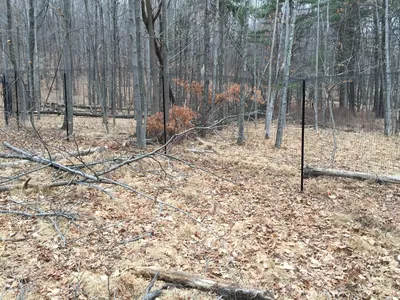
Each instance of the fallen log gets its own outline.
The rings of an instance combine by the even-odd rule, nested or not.
[[[74,116],[93,117],[99,117],[97,118],[103,117],[103,115],[99,113],[86,112],[74,111],[73,114]],[[40,111],[41,114],[58,115],[63,115],[64,113],[59,111],[53,110],[44,110]],[[120,115],[115,115],[115,118],[118,119],[134,119],[134,115],[122,114]],[[112,118],[112,116],[107,116],[110,118]]]
[[[200,277],[199,276],[179,271],[174,271],[152,267],[134,267],[134,273],[141,276],[155,276],[158,272],[158,279],[171,283],[186,287],[216,293],[221,299],[244,300],[271,300],[275,298],[271,291],[264,291],[257,289],[240,288],[226,283],[218,282],[213,280]]]
[[[304,170],[304,178],[310,178],[322,176],[337,177],[344,178],[348,178],[360,180],[370,180],[374,181],[378,183],[385,183],[400,184],[400,176],[395,176],[379,175],[367,173],[342,170],[318,168],[306,166]]]
[[[97,110],[101,111],[101,106],[99,105],[92,105],[78,104],[74,104],[73,107],[76,108],[80,109]],[[65,105],[66,104],[62,103],[49,102],[42,106],[46,107],[44,108],[53,109],[60,110],[60,109],[65,107]],[[117,109],[118,111],[131,110],[131,111],[134,109],[125,107],[123,108],[119,108]],[[111,110],[111,107],[108,107],[109,110]]]

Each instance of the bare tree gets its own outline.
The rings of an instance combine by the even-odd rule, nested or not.
[[[245,107],[244,109],[245,101],[245,82],[246,84],[245,76],[247,69],[247,35],[248,31],[249,9],[249,0],[245,0],[244,4],[245,12],[245,16],[243,21],[242,38],[242,44],[243,54],[242,52],[243,58],[243,66],[240,72],[240,96],[238,124],[239,128],[237,143],[239,145],[243,145],[245,140],[244,133],[244,121]]]
[[[267,102],[266,109],[265,135],[266,139],[270,138],[270,128],[273,114],[274,102],[274,98],[276,97],[272,97],[272,73],[274,53],[275,42],[277,27],[278,12],[279,4],[279,0],[276,0],[275,11],[274,23],[273,28],[273,33],[270,53],[269,60],[268,86]],[[277,70],[276,75],[278,74],[279,57],[279,53],[278,53],[278,57],[276,61]],[[279,48],[278,51],[279,52]]]
[[[163,87],[163,110],[165,114],[166,122],[170,121],[169,120],[170,95],[170,78],[169,73],[168,50],[168,16],[167,5],[166,0],[162,0],[162,6],[161,23],[160,21],[161,26],[162,42],[163,40],[162,51],[163,62],[162,67],[162,71],[163,81],[162,79]]]
[[[64,2],[63,12],[64,28],[64,50],[63,54],[64,58],[64,83],[65,87],[64,92],[66,93],[64,96],[66,100],[65,102],[66,108],[66,113],[64,119],[62,129],[68,128],[69,135],[73,135],[73,98],[72,91],[73,93],[72,82],[72,47],[71,32],[72,28],[71,15],[71,0],[63,0]]]
[[[385,0],[385,45],[386,67],[386,98],[385,105],[384,130],[384,134],[389,137],[392,133],[392,129],[391,108],[391,74],[390,69],[391,71],[390,58],[390,38],[389,31],[390,33],[389,12],[389,0]]]
[[[290,16],[290,5],[289,0],[285,0],[286,27],[284,58],[284,78],[282,95],[279,112],[277,133],[275,145],[276,148],[280,148],[282,143],[283,137],[283,131],[285,126],[286,120],[287,100],[290,71],[292,53],[292,49],[294,37],[295,26],[297,7],[298,0],[294,0],[291,21],[289,24]]]

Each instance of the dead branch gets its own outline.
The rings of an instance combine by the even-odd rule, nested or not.
[[[84,112],[74,111],[73,114],[75,116],[92,117],[96,118],[103,117],[103,114],[98,113]],[[55,110],[43,110],[39,112],[41,113],[40,114],[58,115],[62,115],[65,113]],[[134,115],[122,114],[120,115],[116,114],[115,117],[117,119],[134,119]]]
[[[0,237],[0,242],[19,242],[24,241],[28,239],[27,237],[17,238],[13,239],[5,238]]]
[[[60,212],[49,212],[33,213],[29,213],[20,211],[10,210],[0,210],[0,214],[9,214],[22,216],[30,218],[43,217],[61,217],[65,218],[69,220],[76,220],[76,216]]]
[[[63,151],[63,153],[58,153],[51,158],[55,159],[59,159],[67,156],[68,157],[76,157],[85,156],[98,152],[103,152],[107,150],[107,147],[94,147],[96,148],[92,148],[80,150],[70,152]]]
[[[76,185],[81,183],[80,181],[76,181],[72,180],[74,181],[61,181],[55,182],[48,184],[29,184],[24,188],[27,189],[31,188],[36,189],[43,189],[59,187],[64,186],[72,185]],[[0,192],[5,192],[19,189],[23,189],[25,183],[21,184],[7,185],[1,185],[0,188]]]
[[[28,152],[25,150],[16,147],[12,145],[7,142],[3,142],[4,146],[13,151],[17,153],[21,157],[22,157],[27,160],[41,164],[50,166],[50,167],[82,177],[89,180],[98,181],[98,178],[92,175],[86,173],[80,170],[72,169],[74,168],[67,167],[61,164],[42,157],[36,154]]]
[[[380,183],[385,183],[400,184],[400,176],[394,176],[378,175],[360,172],[355,172],[343,170],[331,169],[317,168],[306,166],[304,173],[305,178],[309,178],[323,176],[337,177],[344,178],[348,178],[362,180],[371,180]]]
[[[271,300],[275,298],[271,291],[264,291],[257,289],[240,288],[226,283],[215,281],[211,279],[204,278],[184,272],[167,270],[154,267],[137,267],[133,270],[137,275],[154,277],[158,273],[159,279],[168,282],[182,285],[186,287],[215,293],[223,299],[247,300],[251,299],[258,300]]]
[[[93,148],[85,149],[71,152],[59,153],[55,154],[51,159],[55,160],[67,157],[77,157],[89,155],[98,152],[102,152],[107,150],[107,147],[97,147]],[[17,166],[29,163],[30,161],[31,160],[26,160],[23,155],[4,153],[0,153],[0,158],[9,159],[21,159],[21,160],[14,162],[9,162],[0,164],[0,168],[11,167]]]
[[[148,236],[152,236],[153,233],[149,232],[148,233],[142,234],[139,235],[131,239],[129,239],[118,242],[118,244],[123,245],[133,242],[140,240]]]
[[[132,156],[119,164],[99,174],[99,176],[101,176],[111,172],[122,167],[123,166],[134,162],[153,155],[164,149],[176,139],[189,133],[190,132],[198,130],[207,130],[215,128],[220,124],[226,120],[229,119],[233,118],[238,117],[238,115],[234,115],[232,116],[228,116],[219,120],[208,126],[204,127],[193,127],[186,130],[180,133],[174,135],[163,145],[159,147],[152,151],[142,155],[136,156]]]
[[[104,174],[112,171],[110,170],[99,174],[91,175],[84,172],[78,169],[74,169],[66,166],[60,163],[38,156],[38,155],[16,147],[12,145],[7,142],[2,143],[9,149],[17,153],[26,159],[40,164],[47,165],[57,170],[63,171],[82,178],[84,179],[75,181],[76,185],[80,182],[100,183],[107,184],[115,185],[123,188],[127,190],[135,193],[151,201],[164,205],[173,209],[174,210],[183,214],[196,223],[207,229],[214,235],[216,235],[208,226],[194,217],[188,212],[173,205],[166,202],[161,201],[154,198],[133,188],[127,184],[111,179],[100,176]],[[156,153],[157,149],[141,157],[140,158],[147,157]],[[74,182],[72,179],[69,183],[61,182],[61,185],[66,185],[70,184]],[[120,163],[118,168],[111,168],[113,171],[126,164]],[[140,159],[138,158],[137,159],[133,159],[133,161]],[[169,140],[172,141],[172,138]]]
[[[204,154],[205,153],[211,153],[216,154],[218,153],[212,150],[198,149],[192,148],[190,149],[186,149],[186,151],[194,153]]]
[[[23,165],[29,163],[29,161],[24,160],[21,160],[13,162],[0,163],[0,168],[5,168],[18,166]],[[1,156],[4,155],[0,153],[0,158],[5,158]]]
[[[204,168],[197,166],[196,165],[177,157],[169,155],[159,153],[158,155],[169,159],[175,160],[182,163],[187,165],[192,168],[197,169],[204,172],[223,180],[233,184],[236,185],[238,184],[236,182],[221,176]]]

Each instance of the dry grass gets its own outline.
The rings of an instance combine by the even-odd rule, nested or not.
[[[67,238],[67,247],[61,247],[60,238],[46,219],[28,219],[10,215],[0,215],[0,238],[26,237],[22,242],[0,242],[0,287],[8,287],[6,299],[13,299],[26,288],[26,299],[108,298],[111,292],[118,299],[138,299],[151,278],[134,277],[132,267],[140,265],[154,265],[232,282],[239,285],[273,290],[282,299],[303,299],[358,298],[393,299],[400,296],[400,268],[398,260],[400,241],[400,188],[396,186],[329,178],[307,179],[304,194],[299,193],[300,128],[288,125],[282,149],[274,149],[274,140],[263,140],[263,124],[257,129],[252,125],[246,128],[247,143],[242,147],[235,144],[235,131],[232,127],[205,138],[217,153],[195,154],[184,149],[205,147],[198,140],[189,140],[171,148],[170,153],[237,183],[232,184],[208,173],[173,160],[157,157],[158,162],[148,159],[120,170],[112,176],[139,190],[187,211],[207,225],[210,231],[171,209],[159,207],[152,202],[118,188],[111,189],[117,200],[113,200],[96,190],[75,186],[46,190],[15,190],[10,194],[0,194],[0,205],[7,208],[9,196],[48,209],[63,209],[79,213],[79,228],[64,221],[58,223]],[[338,149],[333,167],[384,174],[400,174],[399,138],[386,138],[378,134],[339,132]],[[76,143],[82,148],[108,145],[109,151],[88,156],[86,161],[139,153],[138,149],[125,144],[133,130],[132,121],[118,120],[111,134],[104,135],[100,119],[75,118]],[[307,128],[306,164],[323,167],[330,166],[330,152],[332,148],[332,136],[330,130],[323,130],[318,134]],[[42,137],[53,152],[55,148],[74,150],[74,143],[63,140],[64,133],[57,130],[62,118],[44,117],[37,125]],[[0,130],[0,137],[18,146],[45,152],[43,146],[26,131]],[[171,290],[161,299],[216,299],[213,295],[191,290]],[[31,175],[32,181],[39,183],[54,179],[59,174],[51,169]],[[123,245],[117,244],[152,229],[153,236]],[[8,176],[21,169],[2,169]]]

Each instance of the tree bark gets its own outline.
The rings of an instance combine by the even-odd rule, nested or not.
[[[315,76],[314,99],[314,106],[315,122],[314,127],[316,132],[318,133],[318,121],[319,123],[318,114],[318,109],[319,81],[318,75],[319,71],[319,53],[320,33],[320,19],[319,21],[320,15],[320,0],[317,0],[317,17],[316,48],[315,69]]]
[[[389,137],[392,133],[392,129],[391,108],[391,74],[390,69],[391,71],[390,56],[390,43],[389,26],[390,28],[389,19],[389,0],[385,0],[385,45],[386,67],[386,97],[385,106],[384,129],[384,134]]]
[[[245,140],[244,133],[244,125],[245,103],[245,86],[246,82],[245,77],[247,69],[247,36],[248,30],[249,8],[250,5],[249,0],[245,0],[244,6],[245,8],[245,17],[243,23],[242,36],[241,40],[242,40],[243,58],[243,63],[242,61],[243,66],[240,70],[240,97],[239,102],[238,130],[238,134],[237,145],[243,145]]]
[[[273,35],[272,40],[269,60],[268,87],[267,100],[266,111],[265,134],[265,138],[270,139],[270,129],[273,115],[274,105],[274,97],[272,97],[272,73],[274,53],[275,42],[277,26],[278,12],[279,4],[279,0],[276,0],[275,9],[275,14],[273,30]],[[280,65],[279,64],[279,44],[278,47],[278,56],[276,60],[276,66]],[[278,67],[275,68],[277,69],[276,76],[278,73]],[[280,40],[279,43],[280,45]]]
[[[29,0],[28,19],[29,26],[28,45],[28,55],[29,59],[28,64],[28,82],[30,97],[30,102],[31,100],[30,106],[31,112],[36,109],[36,104],[34,82],[34,58],[35,36],[35,17],[34,2],[33,0]],[[31,113],[30,121],[34,124],[33,114]]]
[[[160,108],[160,102],[159,79],[159,69],[157,63],[157,56],[155,46],[156,41],[155,38],[154,20],[153,15],[151,1],[149,0],[144,0],[146,5],[147,17],[147,25],[149,37],[150,58],[150,70],[152,79],[153,91],[152,100],[153,98],[151,109],[153,114],[159,112]]]
[[[136,131],[137,143],[139,147],[144,148],[146,147],[146,122],[147,112],[146,97],[144,89],[144,78],[143,63],[141,51],[140,19],[140,7],[136,0],[129,0],[131,32],[132,44],[132,60],[133,70],[134,92],[135,115],[136,121]]]
[[[162,6],[161,23],[160,21],[161,29],[161,37],[163,42],[162,45],[162,55],[163,59],[162,70],[163,98],[163,110],[165,114],[167,124],[169,121],[169,109],[171,105],[170,100],[170,78],[169,74],[168,51],[168,20],[167,5],[166,0],[162,0]]]
[[[66,95],[64,95],[66,99],[67,110],[67,114],[64,115],[64,122],[62,128],[64,129],[68,126],[69,135],[73,135],[73,98],[72,94],[73,90],[72,85],[72,50],[71,32],[72,28],[71,17],[71,0],[64,0],[64,34],[65,40],[64,45],[64,61],[65,83],[66,87],[65,89]]]
[[[204,47],[203,60],[202,75],[204,84],[203,87],[203,97],[201,113],[202,124],[205,128],[207,121],[207,115],[209,103],[208,104],[209,88],[209,83],[210,83],[208,71],[209,67],[209,59],[210,37],[209,11],[208,5],[209,7],[209,0],[205,0],[204,21]],[[204,135],[205,131],[202,131],[202,135]]]
[[[286,29],[284,61],[284,78],[282,95],[279,113],[277,133],[275,147],[279,149],[281,146],[283,139],[283,132],[285,125],[286,121],[287,99],[288,90],[290,73],[291,60],[292,48],[293,44],[295,27],[295,23],[297,11],[297,6],[298,0],[294,0],[292,16],[292,19],[289,25],[290,7],[289,0],[285,0],[286,8]]]
[[[153,267],[136,267],[134,270],[135,273],[142,276],[149,276],[153,277],[158,273],[158,278],[164,281],[185,286],[187,287],[214,293],[218,295],[220,299],[245,300],[251,299],[256,300],[271,300],[275,298],[272,292],[268,291],[264,291],[257,289],[240,288],[229,284],[220,282],[179,271],[172,271],[164,269],[160,269]]]
[[[335,177],[355,179],[362,180],[371,180],[380,183],[391,183],[400,184],[400,176],[395,176],[379,175],[360,172],[355,172],[342,170],[332,169],[316,168],[307,166],[304,171],[305,178],[310,178],[322,176]]]

